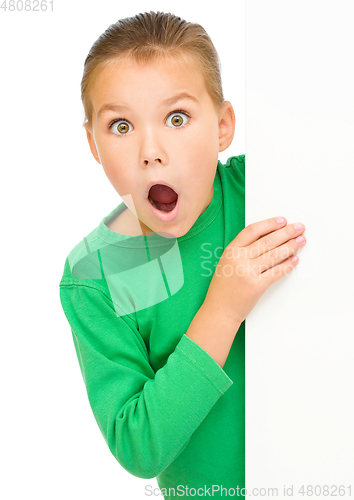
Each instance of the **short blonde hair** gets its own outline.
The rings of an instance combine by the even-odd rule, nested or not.
[[[161,55],[174,56],[190,55],[199,63],[204,76],[207,90],[216,108],[219,109],[224,101],[221,78],[221,67],[217,52],[209,36],[201,25],[188,22],[170,13],[151,12],[149,13],[141,13],[133,17],[122,19],[111,25],[107,29],[96,41],[92,46],[85,60],[84,69],[81,85],[81,96],[85,116],[83,125],[92,126],[92,106],[89,93],[96,76],[106,65],[119,57],[129,56],[138,62],[149,62]]]

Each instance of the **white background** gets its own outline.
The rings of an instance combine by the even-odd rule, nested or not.
[[[54,0],[54,12],[19,12],[0,9],[1,76],[0,83],[1,115],[0,125],[1,155],[2,265],[2,327],[1,372],[2,387],[1,450],[4,459],[1,484],[1,497],[7,500],[33,498],[37,500],[76,499],[145,499],[145,486],[157,487],[156,479],[144,480],[128,474],[118,463],[108,449],[90,409],[75,352],[69,325],[61,308],[59,297],[59,284],[66,257],[72,248],[99,224],[121,201],[90,152],[82,125],[83,117],[80,99],[80,84],[84,61],[92,44],[107,27],[121,18],[152,10],[168,11],[202,25],[210,35],[220,55],[225,98],[233,103],[237,118],[236,133],[233,145],[219,157],[224,163],[229,156],[245,153],[245,1],[194,3],[190,1],[112,1]]]
[[[353,246],[352,216],[354,103],[352,1],[325,2],[303,0],[295,2],[247,0],[247,53],[245,49],[245,1],[204,2],[201,8],[191,2],[154,1],[108,2],[54,0],[54,12],[0,12],[1,71],[0,88],[1,112],[2,304],[2,326],[1,373],[2,387],[1,452],[6,462],[2,469],[1,496],[7,499],[80,499],[115,498],[144,499],[146,485],[157,487],[156,480],[144,480],[127,474],[110,454],[89,407],[68,323],[61,308],[58,287],[66,257],[70,250],[121,202],[97,162],[92,158],[81,124],[80,82],[85,58],[92,43],[113,21],[148,10],[169,11],[203,25],[213,40],[221,58],[225,98],[233,103],[237,118],[235,141],[220,159],[237,154],[247,153],[246,224],[277,215],[286,216],[289,223],[300,221],[306,225],[307,246],[299,252],[300,263],[292,273],[268,290],[247,319],[246,332],[247,446],[246,463],[247,487],[279,487],[279,498],[283,498],[283,486],[294,487],[294,498],[305,498],[296,493],[300,485],[352,485],[354,495],[353,379]],[[247,56],[247,138],[245,150],[245,51]]]
[[[353,284],[354,276],[352,255],[354,246],[353,225],[354,112],[353,31],[354,5],[352,1],[320,1],[248,0],[247,4],[246,171],[246,224],[278,215],[285,216],[290,224],[299,221],[305,224],[306,246],[298,252],[299,264],[291,273],[267,290],[246,321],[246,483],[248,488],[278,488],[278,498],[286,498],[282,488],[293,488],[293,498],[305,499],[309,486],[315,488],[312,498],[327,498],[323,485],[345,486],[343,498],[349,498],[349,485],[354,496],[354,414],[353,393],[354,371]],[[339,497],[339,489],[330,488],[329,492]],[[275,498],[263,489],[263,498]],[[303,484],[305,488],[305,496],[299,493]]]

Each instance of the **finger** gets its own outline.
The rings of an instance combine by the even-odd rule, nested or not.
[[[266,236],[262,237],[251,245],[249,245],[250,249],[248,253],[248,257],[254,259],[277,247],[278,247],[286,242],[299,236],[305,231],[305,226],[301,223],[296,223],[294,224],[290,224],[283,228],[274,231]]]
[[[265,281],[267,283],[267,287],[277,281],[284,276],[290,273],[297,265],[299,261],[298,256],[293,255],[287,259],[283,262],[275,266],[260,274],[260,279]],[[291,259],[295,257],[296,261]]]
[[[284,226],[286,223],[286,219],[284,218],[283,222],[277,222],[277,218],[272,218],[250,224],[241,231],[235,239],[236,244],[241,247],[245,247],[257,241],[261,237]]]
[[[268,269],[278,265],[296,253],[300,248],[306,244],[306,238],[302,235],[303,241],[299,242],[293,239],[284,244],[269,251],[259,257],[252,262],[259,265],[259,270],[261,274]]]

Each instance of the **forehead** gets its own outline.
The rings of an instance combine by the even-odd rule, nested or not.
[[[109,100],[117,100],[126,99],[138,102],[141,99],[145,99],[149,102],[154,102],[171,97],[170,93],[191,93],[198,99],[204,100],[208,94],[200,62],[192,56],[184,55],[185,56],[164,57],[160,56],[148,62],[138,62],[131,57],[116,58],[105,63],[99,68],[93,78],[90,90],[90,97],[96,113],[101,104]]]

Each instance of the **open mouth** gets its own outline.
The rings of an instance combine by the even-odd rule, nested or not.
[[[149,196],[148,198],[151,204],[157,209],[161,211],[168,212],[172,211],[175,207],[177,203],[177,199],[171,203],[164,203],[154,202]]]
[[[171,188],[165,185],[160,184],[156,184],[151,187],[149,193],[148,198],[153,207],[163,212],[171,212],[175,207],[177,205],[178,197],[177,193]]]

